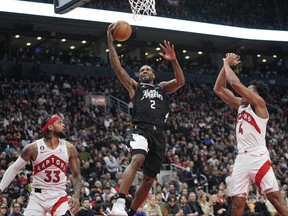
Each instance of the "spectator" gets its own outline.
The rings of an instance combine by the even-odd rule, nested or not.
[[[114,189],[115,189],[118,194],[120,190],[120,184],[121,186],[122,179],[121,178],[117,180],[117,184]]]
[[[182,216],[183,214],[183,210],[181,210],[178,203],[177,202],[176,197],[172,196],[171,196],[169,197],[168,198],[167,203],[166,203],[161,207],[161,211],[163,216]]]
[[[210,206],[209,202],[207,200],[208,198],[206,193],[202,193],[204,194],[199,195],[199,201],[198,201],[203,212],[203,215],[206,216],[208,215],[209,216]]]
[[[183,211],[183,215],[186,216],[192,215],[193,214],[190,206],[187,202],[187,197],[183,195],[180,195],[179,200],[179,206],[182,211]]]
[[[85,161],[82,168],[81,169],[81,176],[86,180],[88,180],[90,177],[93,171],[94,170],[90,167],[90,163],[89,161]]]
[[[205,209],[207,210],[206,214],[208,215],[206,216],[215,216],[216,214],[216,212],[214,210],[214,205],[216,205],[217,201],[217,196],[218,195],[214,194],[210,196],[209,201],[209,205],[208,203],[209,209]]]
[[[172,195],[176,197],[176,199],[178,199],[179,193],[180,192],[176,190],[174,185],[175,184],[171,183],[169,185],[169,190],[166,194],[166,198],[164,199],[168,200],[168,196],[169,197]]]
[[[102,180],[105,176],[105,174],[107,171],[106,167],[102,166],[101,161],[96,161],[96,168],[95,170],[97,177],[98,180]]]
[[[217,194],[217,201],[215,205],[213,206],[215,214],[215,215],[220,216],[225,216],[227,215],[228,207],[226,199],[224,195],[226,194],[221,190],[219,190]]]
[[[119,164],[117,162],[116,158],[110,153],[108,157],[108,160],[106,160],[106,166],[107,170],[110,174],[111,175],[111,179],[115,180],[116,178],[116,174],[118,170],[119,166]],[[115,184],[114,186],[116,186]]]
[[[155,194],[156,202],[161,208],[162,206],[165,202],[165,198],[163,194],[164,193],[160,191],[156,191]]]
[[[106,201],[110,202],[110,200],[114,195],[113,191],[112,193],[111,190],[111,186],[105,186],[104,191],[103,195],[102,193],[102,198],[104,201],[108,200]]]
[[[13,202],[11,208],[12,206],[12,210],[9,216],[23,216],[22,212],[21,211],[21,205],[19,203],[15,202]]]
[[[77,212],[77,216],[94,216],[95,212],[95,211],[91,209],[89,198],[86,198],[82,199],[82,203],[81,201],[82,206],[78,213]]]
[[[188,199],[188,203],[191,209],[192,213],[195,213],[199,215],[200,216],[204,214],[202,209],[198,201],[197,202],[197,197],[195,193],[194,192],[190,192],[189,195]]]
[[[255,207],[254,209],[255,213],[258,213],[258,215],[263,216],[271,216],[270,212],[269,212],[267,207],[265,203],[265,196],[263,195],[258,195],[258,199],[255,203]]]
[[[0,216],[8,216],[7,212],[8,208],[7,210],[7,205],[5,204],[1,204],[0,209]]]
[[[105,177],[102,181],[104,186],[105,185],[108,183],[110,183],[111,188],[112,187],[116,187],[117,185],[116,181],[113,179],[112,180],[111,173],[110,172],[106,172],[105,175]]]
[[[153,195],[148,198],[148,202],[143,206],[143,210],[147,216],[149,215],[153,215],[162,216],[162,214],[160,206],[157,204],[155,195]]]

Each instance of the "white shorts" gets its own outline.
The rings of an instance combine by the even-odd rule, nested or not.
[[[30,196],[28,204],[26,210],[25,208],[24,216],[46,216],[46,213],[50,213],[53,216],[61,216],[65,215],[65,214],[69,208],[66,192],[49,190],[41,190],[41,193],[37,192],[36,193],[33,188],[33,190]]]
[[[275,191],[279,191],[279,187],[273,170],[271,164],[269,153],[267,149],[259,149],[257,150],[240,152],[237,156],[235,162],[231,178],[231,187],[230,196],[241,196],[247,198],[250,187],[253,181],[264,193],[274,192]]]

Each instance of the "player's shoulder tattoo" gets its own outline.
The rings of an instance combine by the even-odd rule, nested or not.
[[[78,154],[76,147],[71,143],[67,141],[66,142],[66,146],[69,158],[71,157],[75,157],[76,156],[77,158]]]
[[[25,160],[27,161],[31,160],[35,160],[38,154],[38,152],[37,143],[35,142],[29,144],[24,147],[21,153],[21,157]]]

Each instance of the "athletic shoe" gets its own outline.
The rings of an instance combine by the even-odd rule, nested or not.
[[[118,198],[116,202],[114,204],[111,211],[110,216],[128,216],[128,215],[125,210],[125,199],[121,198]]]

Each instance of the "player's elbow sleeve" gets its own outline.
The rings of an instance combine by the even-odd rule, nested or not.
[[[8,186],[18,173],[20,169],[21,169],[28,163],[25,160],[20,157],[10,166],[9,167],[4,174],[2,180],[0,184],[0,190],[3,191]]]
[[[24,167],[27,163],[27,161],[25,161],[22,157],[18,157],[18,158],[13,164],[14,169],[18,171],[17,172]]]

